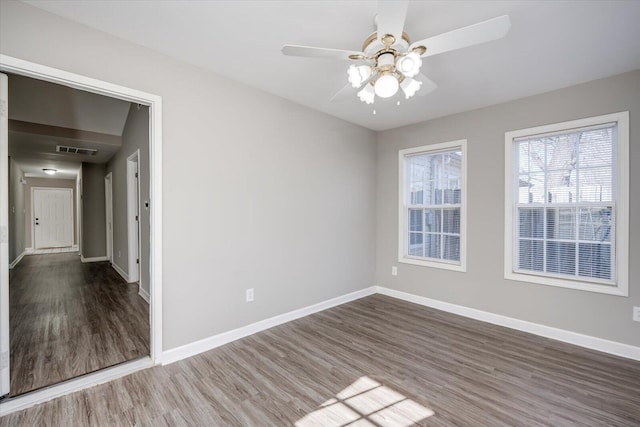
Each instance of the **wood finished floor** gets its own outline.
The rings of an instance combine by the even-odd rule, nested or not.
[[[375,295],[279,326],[168,366],[156,367],[1,418],[0,426],[32,425],[267,426],[396,426],[401,425],[458,426],[640,426],[640,362],[620,358],[457,316],[379,295]]]
[[[14,396],[149,354],[149,306],[137,293],[137,285],[126,283],[113,269],[108,262],[82,264],[77,253],[57,253],[53,254],[27,256],[10,272],[10,335],[11,391],[10,396]]]

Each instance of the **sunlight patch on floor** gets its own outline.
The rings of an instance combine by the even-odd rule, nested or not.
[[[370,426],[393,427],[408,427],[433,415],[433,411],[409,399],[403,395],[389,388],[366,376],[363,376],[337,394],[335,398],[330,399],[323,403],[319,409],[306,415],[295,423],[296,427],[325,426],[348,426],[353,427]]]

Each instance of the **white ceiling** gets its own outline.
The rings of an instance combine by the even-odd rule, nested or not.
[[[373,107],[361,103],[355,96],[340,103],[330,103],[329,99],[347,83],[346,62],[283,56],[280,51],[283,44],[295,44],[353,50],[360,50],[363,41],[373,30],[377,1],[78,1],[26,1],[41,8],[210,70],[222,75],[312,108],[375,130],[383,130],[548,91],[640,68],[640,1],[414,1],[410,3],[405,28],[412,40],[422,39],[504,14],[511,16],[512,29],[504,39],[424,59],[423,72],[440,86],[436,91],[426,96],[413,98],[396,106],[397,99],[375,101],[376,115],[372,114]]]

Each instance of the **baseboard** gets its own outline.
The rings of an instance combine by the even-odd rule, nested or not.
[[[111,264],[114,270],[128,283],[130,283],[128,273],[123,270],[125,269],[123,269],[114,262],[111,263]]]
[[[195,355],[270,328],[304,317],[317,312],[374,294],[376,291],[376,287],[370,287],[341,296],[273,317],[242,327],[216,335],[188,344],[168,350],[163,352],[162,362],[163,366]]]
[[[16,257],[16,259],[9,265],[9,269],[13,269],[23,258],[26,254],[26,250]]]
[[[153,361],[148,357],[127,362],[78,377],[37,391],[31,392],[21,396],[13,398],[5,402],[0,403],[0,417],[18,411],[37,405],[67,394],[105,383],[143,369],[153,366]]]
[[[96,257],[92,257],[86,258],[85,257],[81,255],[81,262],[84,263],[98,262],[107,261],[109,260],[107,256]]]
[[[144,289],[140,286],[138,286],[139,290],[139,294],[149,305],[150,303],[150,294]]]
[[[630,345],[582,334],[552,327],[509,317],[467,307],[424,297],[383,287],[377,285],[376,291],[381,294],[410,302],[478,320],[545,337],[586,348],[603,352],[622,357],[640,361],[640,347]]]

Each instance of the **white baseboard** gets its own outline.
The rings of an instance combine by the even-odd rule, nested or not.
[[[149,293],[140,286],[138,286],[139,290],[139,294],[149,305],[150,303],[150,297]]]
[[[37,405],[67,394],[105,383],[130,374],[139,370],[153,366],[152,360],[148,357],[124,363],[113,367],[107,368],[60,383],[55,385],[14,398],[6,402],[0,403],[0,417],[18,411]]]
[[[26,250],[16,257],[16,259],[9,265],[9,269],[13,269],[23,258],[26,254]]]
[[[273,317],[242,327],[216,335],[188,344],[168,350],[163,352],[162,362],[163,366],[212,349],[267,329],[298,319],[317,312],[374,294],[376,291],[376,287],[370,287],[341,296]]]
[[[97,262],[108,261],[108,256],[94,257],[85,258],[85,257],[81,255],[81,262],[84,263]]]
[[[121,267],[114,262],[111,263],[111,264],[114,270],[128,283],[130,283],[128,273],[124,271]]]
[[[571,344],[631,359],[640,361],[640,347],[630,345],[582,334],[552,327],[509,317],[471,308],[420,296],[379,286],[375,286],[377,293],[425,306],[452,313],[466,317],[522,331]]]

